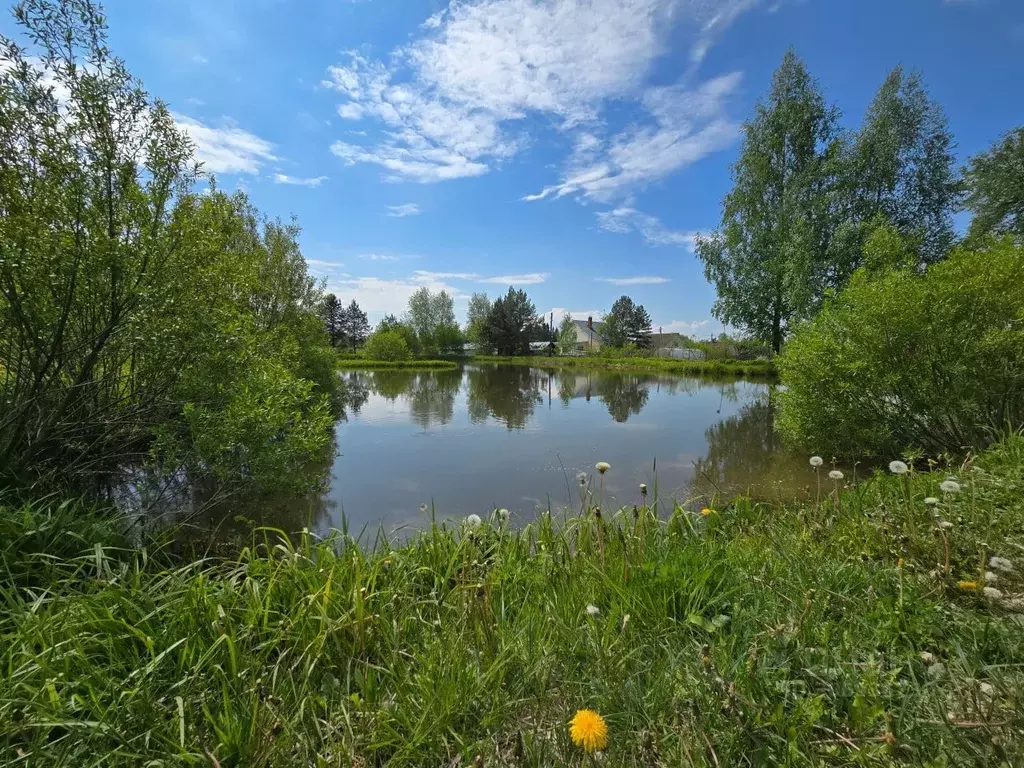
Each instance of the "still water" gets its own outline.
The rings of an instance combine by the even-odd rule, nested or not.
[[[773,498],[803,496],[813,480],[805,457],[785,452],[773,428],[773,388],[770,384],[648,374],[538,369],[520,366],[486,365],[436,371],[387,370],[344,373],[349,396],[345,417],[337,425],[337,450],[326,495],[305,507],[306,523],[321,531],[341,526],[343,517],[351,530],[428,525],[432,508],[438,519],[487,514],[495,508],[508,508],[516,520],[528,521],[540,510],[579,506],[577,473],[593,474],[597,460],[612,464],[603,482],[606,509],[640,502],[639,484],[644,483],[665,502],[671,499],[697,507],[740,493]]]

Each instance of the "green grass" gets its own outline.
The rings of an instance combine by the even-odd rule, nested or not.
[[[412,359],[401,361],[390,361],[374,360],[363,358],[342,358],[337,362],[337,367],[342,370],[353,369],[450,369],[458,367],[458,362],[451,360]]]
[[[439,525],[392,546],[384,537],[358,543],[340,532],[327,542],[262,529],[236,557],[183,561],[153,549],[135,549],[105,520],[49,503],[3,507],[0,592],[0,763],[34,766],[383,766],[579,766],[584,759],[568,738],[567,723],[577,708],[594,708],[607,719],[611,740],[602,764],[633,766],[1011,766],[1024,764],[1024,631],[1019,613],[956,582],[981,579],[990,554],[1011,558],[1018,566],[997,584],[1008,598],[1024,590],[1024,439],[1017,435],[971,462],[901,477],[877,477],[837,494],[825,477],[817,504],[783,506],[736,500],[702,516],[659,502],[598,516],[600,483],[591,478],[583,517],[542,516],[520,528],[491,519],[476,532]],[[954,527],[939,529],[924,504],[948,473],[957,476],[963,491],[943,498],[939,510]]]
[[[749,361],[733,360],[678,360],[662,358],[585,356],[573,357],[523,356],[519,357],[478,356],[471,359],[475,363],[506,363],[548,368],[574,368],[622,371],[652,372],[750,378],[761,377],[774,379],[778,376],[772,361],[756,360]]]

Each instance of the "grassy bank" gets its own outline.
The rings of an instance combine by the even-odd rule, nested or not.
[[[0,518],[0,762],[40,766],[125,765],[536,766],[585,764],[566,727],[577,708],[595,709],[608,721],[607,765],[1007,766],[1024,764],[1024,635],[1015,597],[1024,589],[1024,439],[1017,436],[965,466],[871,480],[837,494],[826,476],[817,505],[781,506],[738,501],[698,516],[666,507],[599,515],[600,483],[590,479],[587,515],[562,521],[546,515],[518,530],[495,515],[480,526],[437,527],[394,549],[384,539],[359,545],[341,534],[326,543],[262,530],[238,557],[180,562],[156,551],[133,549],[112,523],[46,504],[4,509]],[[938,483],[954,474],[962,490],[943,494]],[[989,569],[1002,596],[980,591]],[[988,564],[993,554],[1013,561],[1008,573]],[[940,497],[937,520],[923,499]]]
[[[628,371],[685,374],[731,377],[752,377],[776,378],[777,374],[774,364],[769,361],[711,360],[677,360],[662,358],[635,358],[625,357],[617,358],[592,356],[574,357],[522,356],[518,357],[479,356],[471,359],[475,362],[507,363],[549,368],[573,368],[597,370]]]
[[[342,370],[357,369],[449,369],[458,367],[458,362],[450,360],[433,360],[427,359],[423,360],[413,359],[401,361],[390,361],[374,360],[352,357],[354,358],[342,358],[337,362],[337,367]]]

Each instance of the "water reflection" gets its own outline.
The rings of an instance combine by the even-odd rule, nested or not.
[[[539,404],[543,405],[548,376],[541,370],[519,366],[499,366],[495,365],[469,369],[467,374],[468,390],[468,413],[472,422],[479,423],[492,418],[506,425],[508,429],[523,429]]]

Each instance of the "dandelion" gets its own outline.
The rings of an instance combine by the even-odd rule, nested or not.
[[[475,531],[479,530],[482,524],[482,521],[479,515],[475,514],[470,514],[466,519],[466,525],[471,531]]]
[[[961,488],[960,484],[953,479],[949,478],[940,483],[940,490],[947,494],[954,494],[960,492]]]
[[[909,473],[909,467],[905,462],[898,460],[894,460],[889,463],[889,469],[893,474],[902,475]]]
[[[705,517],[711,516],[712,512],[713,511],[709,508],[705,507],[700,510],[700,514]]]
[[[986,583],[991,584],[998,583],[999,579],[998,575],[992,571],[986,571],[984,576]]]
[[[935,497],[926,497],[924,500],[924,504],[929,507],[933,507],[939,505],[939,499]]]
[[[1012,561],[1002,557],[994,556],[990,558],[989,564],[989,568],[997,571],[1010,572],[1014,572],[1014,566]]]
[[[642,496],[646,497],[648,489],[647,490],[647,485],[643,483],[641,483],[639,487]]]
[[[976,581],[964,580],[963,581],[959,581],[957,585],[959,589],[966,591],[973,591],[978,589],[978,584]]]
[[[845,475],[841,471],[837,470],[833,470],[829,472],[829,478],[835,481],[839,481],[843,479]]]
[[[428,506],[425,502],[420,504],[420,509],[421,513],[426,513],[428,510]]]
[[[587,476],[585,472],[580,472],[577,476],[578,481],[581,486],[585,486],[587,481]]]
[[[497,515],[499,522],[503,525],[507,523],[510,515],[509,510],[505,508],[502,508],[497,511]]]
[[[598,462],[595,466],[598,471],[602,475],[610,469],[610,464],[603,462]]]
[[[982,591],[985,597],[991,600],[995,601],[1002,600],[1003,594],[999,589],[989,586],[985,586]]]
[[[811,457],[809,461],[811,466],[816,469],[822,466],[824,462],[823,461],[822,457],[816,455]]]
[[[585,609],[587,614],[591,617],[597,617],[600,613],[600,609],[596,605],[592,604],[588,604]]]
[[[587,709],[578,710],[570,723],[570,735],[574,743],[588,752],[603,750],[608,744],[608,730],[605,721],[597,712]]]
[[[932,653],[927,651],[920,652],[920,657],[923,663],[927,665],[933,665],[937,660],[936,656]]]
[[[953,528],[953,523],[947,520],[940,520],[938,523],[939,528],[946,530]]]

